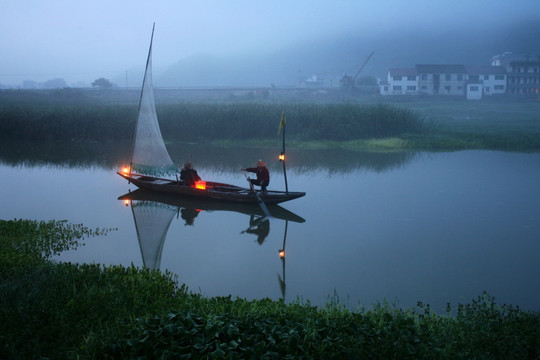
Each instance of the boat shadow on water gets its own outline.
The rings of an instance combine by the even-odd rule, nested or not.
[[[174,218],[183,218],[185,225],[194,226],[197,216],[202,212],[209,212],[221,211],[234,212],[247,215],[249,219],[248,227],[240,232],[240,234],[252,234],[256,236],[258,245],[262,245],[269,234],[271,221],[285,221],[282,247],[277,250],[282,263],[282,275],[277,274],[283,299],[285,299],[285,250],[288,225],[289,221],[297,223],[304,223],[306,219],[278,205],[269,205],[268,207],[271,217],[267,217],[259,205],[251,203],[231,203],[219,201],[203,200],[188,197],[172,196],[143,189],[138,189],[118,197],[127,206],[131,207],[143,263],[145,267],[156,270],[160,270],[162,253],[169,228]]]

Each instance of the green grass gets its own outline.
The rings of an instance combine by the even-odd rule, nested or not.
[[[451,308],[444,314],[436,314],[426,305],[420,303],[415,308],[401,309],[383,302],[368,308],[352,309],[341,305],[337,297],[321,308],[298,302],[289,304],[265,299],[251,301],[226,297],[207,298],[189,291],[170,274],[132,267],[69,264],[52,262],[48,259],[54,253],[79,246],[81,238],[103,234],[111,230],[91,230],[83,226],[54,221],[44,222],[17,220],[0,222],[0,357],[5,359],[34,358],[80,359],[103,358],[131,359],[136,358],[281,358],[462,359],[537,359],[540,355],[540,313],[525,311],[510,305],[497,305],[494,298],[484,293],[470,303]]]
[[[303,147],[312,147],[314,143],[338,147],[355,147],[380,150],[442,150],[481,149],[527,151],[540,151],[540,102],[497,97],[480,101],[468,101],[461,99],[406,97],[379,98],[368,101],[364,98],[346,102],[295,103],[289,102],[273,103],[263,102],[175,103],[171,101],[158,103],[157,110],[163,135],[168,142],[247,143],[268,142],[275,138],[280,117],[283,111],[287,118],[287,139]],[[103,98],[120,92],[101,93],[65,90],[51,93],[5,91],[0,93],[0,139],[22,141],[131,141],[134,131],[137,106],[134,102],[106,102]]]

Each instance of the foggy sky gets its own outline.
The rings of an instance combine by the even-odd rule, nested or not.
[[[203,55],[230,58],[271,55],[283,49],[324,39],[338,39],[355,33],[366,37],[397,32],[414,30],[422,34],[448,29],[469,27],[487,32],[494,27],[526,19],[540,22],[540,0],[497,1],[467,0],[434,1],[430,0],[380,0],[376,1],[318,0],[228,0],[169,1],[163,0],[148,1],[130,0],[110,1],[102,0],[84,1],[62,0],[39,1],[35,0],[0,0],[0,85],[19,85],[25,80],[43,81],[55,78],[64,78],[70,86],[79,81],[90,83],[99,77],[112,78],[124,77],[126,72],[143,67],[148,47],[152,24],[156,23],[153,58],[154,70],[164,68],[190,57]],[[310,59],[316,65],[318,59]]]

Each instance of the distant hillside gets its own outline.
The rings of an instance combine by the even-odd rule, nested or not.
[[[354,74],[372,50],[376,52],[361,74],[384,78],[389,67],[408,67],[420,63],[442,63],[475,65],[488,64],[492,56],[506,51],[528,54],[540,54],[540,24],[537,20],[500,28],[484,29],[481,23],[468,25],[456,31],[444,31],[437,29],[406,29],[402,31],[384,32],[368,34],[346,34],[340,37],[320,39],[313,42],[285,48],[269,56],[254,54],[240,58],[222,58],[203,55],[194,56],[181,60],[160,72],[155,71],[155,86],[233,86],[262,85],[295,86],[299,78],[306,78],[313,75],[338,77],[345,73]]]

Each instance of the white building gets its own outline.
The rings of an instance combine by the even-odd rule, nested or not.
[[[501,66],[467,66],[467,99],[480,99],[485,96],[500,95],[505,94],[507,90],[507,73],[505,68]]]
[[[394,68],[389,70],[386,82],[381,84],[380,94],[384,95],[417,95],[421,94],[438,95],[465,95],[466,71],[464,65],[417,65],[413,68]]]
[[[394,68],[389,70],[388,74],[387,81],[381,84],[380,91],[382,95],[418,95],[418,78],[417,73],[415,68]]]
[[[480,99],[484,96],[503,94],[507,93],[507,74],[506,69],[502,66],[470,66],[466,67],[463,65],[429,65],[417,65],[413,68],[395,68],[389,69],[388,73],[387,80],[380,83],[380,91],[381,95],[431,95],[454,96],[466,96],[467,99]]]

